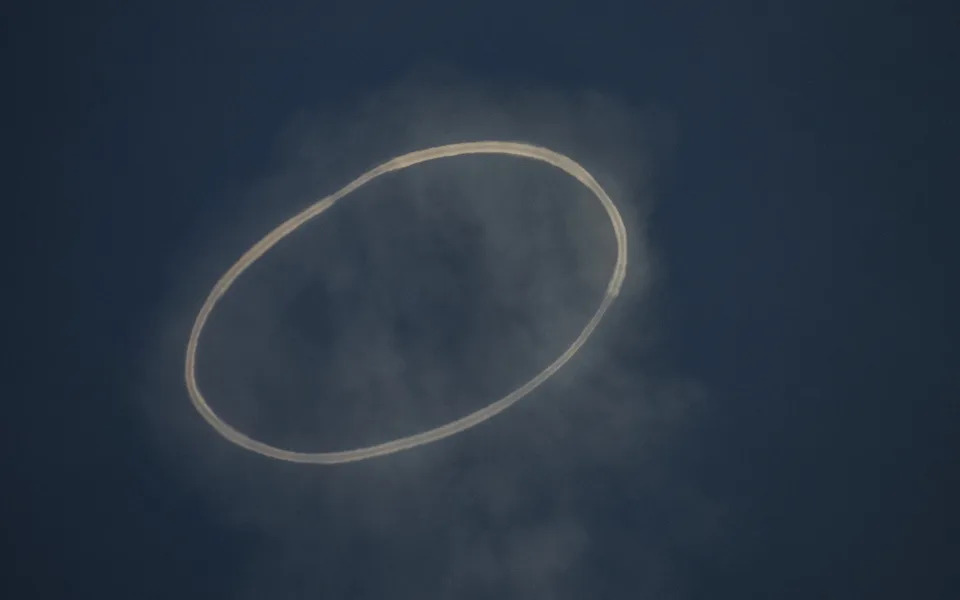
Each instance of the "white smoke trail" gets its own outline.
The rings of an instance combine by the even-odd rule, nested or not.
[[[498,141],[479,141],[439,146],[409,153],[396,157],[366,172],[335,193],[316,202],[280,225],[253,246],[219,279],[198,313],[189,338],[186,351],[185,376],[188,391],[195,408],[214,429],[229,441],[248,450],[276,459],[299,463],[333,464],[357,461],[385,455],[437,441],[475,426],[501,412],[531,392],[555,373],[574,356],[596,328],[605,313],[619,293],[626,274],[627,260],[627,234],[622,218],[613,201],[588,171],[569,157],[542,147],[522,143]],[[372,446],[337,452],[300,452],[278,448],[254,439],[237,430],[219,418],[206,401],[196,380],[196,358],[200,335],[217,302],[244,271],[281,240],[355,190],[382,175],[432,160],[469,154],[501,154],[529,158],[550,164],[575,178],[596,195],[609,216],[617,240],[617,259],[603,299],[595,312],[575,340],[558,358],[527,382],[493,403],[464,417],[433,429]]]

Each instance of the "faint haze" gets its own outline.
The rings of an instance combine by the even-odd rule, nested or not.
[[[710,504],[666,475],[670,442],[678,440],[702,394],[695,384],[663,372],[656,362],[656,263],[645,230],[659,155],[670,148],[669,122],[658,114],[594,93],[565,94],[470,85],[454,78],[414,78],[359,103],[350,114],[302,113],[280,134],[274,172],[245,182],[243,193],[205,211],[217,219],[199,219],[195,239],[188,244],[156,324],[158,333],[144,359],[144,410],[158,449],[230,524],[264,537],[266,550],[237,581],[238,597],[428,597],[578,598],[591,596],[593,529],[612,526],[592,518],[607,492],[599,472],[628,473],[638,487],[673,484],[684,526],[657,525],[648,540],[623,540],[638,569],[649,572],[650,592],[670,592],[667,548],[677,537],[707,535],[716,519]],[[282,220],[393,155],[440,144],[484,139],[514,140],[541,145],[571,156],[594,174],[621,209],[629,232],[630,259],[624,293],[579,355],[552,380],[503,414],[452,439],[369,462],[329,467],[284,464],[234,448],[195,415],[182,383],[183,349],[195,313],[216,278],[247,248]],[[303,451],[342,450],[416,433],[470,413],[526,381],[568,346],[599,303],[616,258],[615,240],[603,208],[578,182],[551,166],[514,157],[470,155],[431,162],[377,179],[286,239],[244,274],[219,305],[201,339],[198,368],[200,388],[224,420],[266,443]]]

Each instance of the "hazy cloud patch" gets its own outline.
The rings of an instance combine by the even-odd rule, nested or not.
[[[156,322],[157,334],[145,358],[143,400],[149,428],[172,468],[209,497],[212,509],[232,526],[247,528],[263,538],[262,552],[236,583],[239,597],[433,597],[578,598],[588,593],[607,552],[595,534],[618,516],[596,511],[605,480],[635,479],[642,495],[645,477],[664,485],[665,451],[697,410],[703,393],[695,384],[644,368],[655,349],[655,266],[645,232],[657,155],[666,144],[662,117],[594,93],[569,94],[485,87],[453,78],[414,78],[358,103],[353,114],[302,113],[281,133],[275,174],[249,185],[249,191],[218,209],[223,223],[203,223]],[[183,350],[194,313],[218,276],[248,247],[277,223],[386,158],[425,147],[484,138],[535,143],[569,155],[591,171],[619,205],[629,231],[631,256],[624,293],[594,336],[564,371],[503,415],[446,441],[368,462],[328,467],[282,464],[231,446],[195,415],[182,383]],[[219,415],[242,431],[275,445],[309,451],[339,450],[366,445],[431,428],[475,410],[524,382],[569,345],[601,299],[616,256],[615,240],[603,208],[577,181],[546,165],[510,157],[482,156],[439,160],[378,179],[286,239],[241,277],[216,310],[201,341],[198,370],[201,387]],[[639,557],[656,555],[657,537],[623,548]],[[661,590],[660,568],[649,567],[647,590]],[[704,512],[696,493],[676,511]]]

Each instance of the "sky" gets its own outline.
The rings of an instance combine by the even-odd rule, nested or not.
[[[0,592],[10,598],[671,598],[956,598],[959,591],[960,465],[954,270],[950,265],[957,154],[956,9],[935,2],[608,2],[413,3],[384,7],[293,1],[274,8],[242,2],[35,2],[4,10],[7,306],[3,433],[2,541],[7,552]],[[542,144],[583,162],[621,207],[631,240],[625,290],[580,354],[538,390],[496,418],[449,440],[366,462],[330,467],[281,463],[232,447],[196,415],[183,384],[183,353],[192,319],[215,281],[241,253],[281,221],[392,156],[439,143],[505,138]],[[407,435],[478,409],[526,380],[569,345],[600,300],[615,259],[615,243],[602,209],[577,183],[549,167],[507,157],[458,157],[421,165],[374,181],[289,237],[239,280],[212,318],[200,352],[199,382],[222,417],[259,439],[301,450],[339,450]]]

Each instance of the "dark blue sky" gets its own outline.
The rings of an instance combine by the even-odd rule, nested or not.
[[[623,598],[654,589],[681,598],[954,598],[960,589],[958,499],[956,323],[947,309],[957,301],[950,262],[958,153],[956,12],[943,3],[849,2],[506,3],[465,9],[456,3],[399,4],[378,14],[359,3],[297,3],[271,10],[262,2],[187,3],[29,3],[4,15],[7,195],[9,336],[20,349],[8,355],[5,381],[3,542],[15,555],[2,578],[11,598],[239,597],[231,586],[245,578],[258,597],[435,597],[444,557],[455,545],[428,514],[406,515],[402,539],[369,527],[353,535],[335,500],[308,520],[332,530],[330,545],[306,535],[279,547],[256,530],[222,518],[220,504],[179,471],[142,417],[143,358],[154,342],[166,295],[191,273],[194,247],[186,242],[229,210],[231,196],[280,168],[276,138],[301,111],[341,112],[413,72],[451,69],[471,81],[566,91],[599,90],[658,117],[650,235],[659,263],[656,351],[636,360],[635,369],[680,374],[700,388],[697,417],[660,447],[656,470],[591,467],[563,484],[590,544],[579,557],[569,589],[596,598]],[[442,473],[465,483],[451,486],[450,514],[468,514],[472,467],[451,463]],[[386,486],[416,508],[412,492],[381,472],[341,470],[331,476],[348,488],[353,477],[387,477]],[[524,487],[535,497],[522,506],[534,513],[557,484],[549,477]],[[504,590],[489,582],[467,592],[493,598]],[[250,476],[276,482],[270,466],[257,463]],[[681,527],[693,513],[710,523]],[[326,591],[308,589],[322,578]]]

